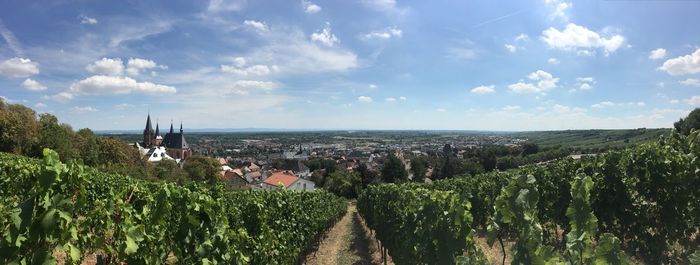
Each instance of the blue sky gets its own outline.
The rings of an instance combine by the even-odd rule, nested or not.
[[[27,105],[40,112],[51,112],[75,128],[110,129],[141,129],[148,110],[165,128],[171,120],[184,123],[185,128],[398,129],[552,130],[557,129],[669,127],[700,103],[700,1],[575,1],[553,0],[527,1],[424,1],[365,0],[351,1],[243,1],[190,1],[3,1],[0,5],[0,95],[7,101]]]

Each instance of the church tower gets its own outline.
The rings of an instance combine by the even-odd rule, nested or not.
[[[144,147],[150,147],[154,145],[155,143],[156,134],[154,130],[153,129],[150,117],[150,112],[147,117],[146,126],[143,133],[143,141]]]

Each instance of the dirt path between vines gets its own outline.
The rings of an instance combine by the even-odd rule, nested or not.
[[[312,253],[307,256],[304,264],[315,265],[358,265],[383,264],[377,243],[370,233],[357,212],[354,202],[349,202],[347,213],[335,225],[329,232],[326,237],[320,244],[316,253]],[[389,258],[387,264],[393,264]]]

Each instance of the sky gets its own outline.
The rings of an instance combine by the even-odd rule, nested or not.
[[[52,113],[75,128],[90,128],[96,130],[143,129],[148,113],[164,127],[182,122],[186,128],[382,129],[532,130],[646,128],[669,127],[700,103],[700,1],[584,1],[546,0],[531,1],[369,0],[327,1],[320,0],[282,1],[209,0],[202,1],[0,1],[0,95],[6,102],[23,104],[41,112]]]

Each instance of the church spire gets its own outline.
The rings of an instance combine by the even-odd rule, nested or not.
[[[156,130],[155,131],[155,136],[159,136],[160,135],[159,130],[159,125],[157,120]]]
[[[170,128],[169,133],[172,134],[174,133],[172,120],[171,119],[171,124]]]
[[[182,123],[181,121],[180,131],[181,135],[183,132],[183,128]]]
[[[144,132],[152,132],[153,130],[151,122],[150,114],[149,112],[147,119],[146,126]]]

